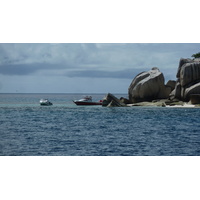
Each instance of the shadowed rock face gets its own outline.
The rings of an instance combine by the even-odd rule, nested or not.
[[[172,80],[169,80],[166,84],[166,86],[168,86],[172,89],[170,90],[174,90],[176,85],[176,81]]]
[[[169,95],[171,91],[171,87],[164,85],[164,77],[163,75],[158,68],[151,68],[153,69],[147,72],[143,72],[137,75],[133,80],[128,89],[129,99],[132,103],[137,102],[146,101],[150,101],[156,99],[168,98]]]
[[[189,101],[192,94],[200,94],[200,60],[198,59],[190,60],[192,59],[185,59],[181,58],[179,64],[179,66],[177,74],[177,78],[178,78],[176,82],[175,90],[172,95],[175,98],[185,101]]]
[[[200,94],[200,83],[196,83],[198,84],[195,84],[189,87],[184,90],[184,94],[183,95],[185,96],[183,96],[185,100],[189,100],[190,96],[194,94]]]
[[[200,104],[200,94],[194,94],[190,96],[191,105],[192,104]]]
[[[192,63],[187,63],[182,66],[180,72],[180,83],[182,87],[183,87],[198,80],[200,80],[200,62],[196,62]]]
[[[122,102],[112,94],[110,93],[108,93],[104,98],[102,104],[102,106],[111,107],[121,107],[126,106],[126,104]]]
[[[179,62],[179,67],[178,68],[176,77],[179,78],[180,78],[180,71],[183,65],[187,63],[192,63],[193,62],[192,59],[187,59],[181,58]]]

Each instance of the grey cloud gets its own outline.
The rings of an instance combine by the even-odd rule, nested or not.
[[[112,71],[98,70],[81,70],[68,72],[64,75],[66,76],[69,77],[73,77],[90,78],[109,78],[126,79],[132,79],[138,74],[142,71],[145,71],[149,69],[143,69],[139,68],[141,69],[129,69],[116,71]]]
[[[130,72],[136,73],[139,72],[136,68],[140,68],[140,72],[143,69],[147,67],[149,69],[155,66],[161,69],[168,69],[170,65],[178,65],[179,57],[187,57],[199,50],[199,44],[163,44],[159,43],[155,44],[142,44],[133,43],[127,44],[118,43],[114,44],[107,43],[103,44],[87,43],[75,43],[49,44],[47,43],[43,44],[39,43],[39,44],[34,43],[32,44],[25,43],[23,44],[0,44],[0,73],[8,75],[24,75],[34,73],[40,70],[60,70],[59,74],[65,73],[70,77],[110,77],[119,78],[123,77],[128,78]],[[74,68],[74,71],[69,71],[67,74],[65,70],[70,70]]]
[[[7,65],[1,65],[0,68],[0,74],[7,75],[27,75],[35,72],[36,70],[37,72],[37,68],[33,67],[35,68],[29,68],[25,65],[16,66],[16,65],[9,64]]]
[[[41,70],[46,70],[44,71],[51,70],[62,70],[67,68],[68,69],[73,68],[73,66],[61,65],[52,64],[44,63],[36,63],[34,64],[22,64],[16,65],[12,64],[0,65],[0,74],[7,75],[29,75],[37,72]]]
[[[136,68],[121,70],[112,71],[100,70],[79,70],[69,71],[63,75],[71,78],[77,77],[75,78],[98,78],[123,79],[130,79],[132,80],[137,75],[142,72],[147,71],[148,71],[152,68],[149,67],[147,68]],[[163,74],[165,78],[165,81],[172,80],[176,80],[176,73],[177,69],[175,68],[169,70],[165,69],[160,69],[160,70]]]

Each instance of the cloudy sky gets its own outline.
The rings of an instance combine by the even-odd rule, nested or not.
[[[170,79],[175,80],[175,77],[180,57],[191,58],[192,54],[200,51],[200,44],[180,43],[119,43],[29,43],[0,43],[0,93],[63,93],[126,93],[129,85],[134,77],[140,72],[149,70],[153,67],[158,67],[165,77],[165,82]]]

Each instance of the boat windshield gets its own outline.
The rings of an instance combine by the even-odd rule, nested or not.
[[[91,101],[92,101],[92,97],[90,96],[86,96],[85,95],[84,100]]]

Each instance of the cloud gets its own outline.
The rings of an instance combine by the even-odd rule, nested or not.
[[[161,70],[172,69],[177,68],[180,57],[187,57],[200,50],[198,44],[169,44],[151,43],[131,44],[118,43],[114,44],[110,43],[102,44],[89,43],[85,44],[81,43],[64,43],[60,44],[42,43],[36,44],[38,43],[7,44],[5,43],[0,45],[0,73],[8,75],[22,75],[33,74],[40,71],[48,75],[52,71],[58,70],[56,74],[65,75],[69,77],[90,77],[127,78],[131,76],[130,73],[137,73],[143,69],[148,70],[153,67],[157,67]]]
[[[81,43],[64,43],[60,44],[54,43],[33,43],[29,44],[27,43],[19,44],[4,43],[0,45],[0,70],[1,92],[13,92],[17,91],[22,92],[100,92],[108,91],[113,92],[126,92],[131,80],[138,74],[143,71],[147,71],[154,67],[158,67],[165,77],[165,81],[171,79],[176,81],[176,73],[180,57],[188,58],[193,54],[200,51],[200,44],[165,44],[155,43],[149,44],[144,43],[139,44],[109,43],[89,43],[85,44]]]
[[[35,63],[31,64],[8,64],[0,65],[0,74],[5,75],[20,75],[24,76],[25,75],[29,75],[33,74],[38,73],[38,75],[42,73],[42,74],[47,75],[52,73],[49,72],[53,71],[60,72],[57,74],[61,74],[64,73],[65,69],[71,69],[75,68],[72,66],[62,65],[43,63]]]
[[[13,64],[25,64],[40,63],[59,64],[68,63],[76,61],[78,56],[83,54],[83,51],[81,47],[81,44],[46,44],[47,43],[41,44],[34,43],[30,44],[26,43],[24,44],[0,44],[0,64],[4,64],[8,63]]]
[[[146,71],[149,69],[143,69],[139,68],[141,69],[128,69],[116,71],[112,71],[98,70],[83,70],[71,71],[66,73],[65,76],[72,78],[74,77],[89,78],[108,78],[125,79],[132,79],[138,74],[142,71]]]

